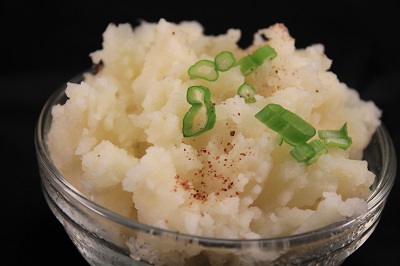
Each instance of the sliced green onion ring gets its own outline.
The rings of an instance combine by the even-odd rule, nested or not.
[[[278,134],[277,137],[277,141],[279,146],[281,146],[283,144],[283,140],[284,141],[282,136]]]
[[[319,138],[323,140],[325,145],[330,146],[338,147],[346,150],[352,143],[352,139],[348,136],[347,125],[347,123],[345,123],[340,130],[319,130],[318,133]]]
[[[256,102],[256,100],[254,96],[256,93],[256,91],[253,86],[246,82],[244,82],[238,89],[237,94],[244,99],[246,103],[252,103]]]
[[[242,74],[246,76],[252,73],[257,69],[258,65],[256,61],[249,55],[240,59],[237,63],[240,67]]]
[[[269,45],[267,44],[255,50],[252,54],[246,56],[241,59],[237,63],[240,67],[241,72],[246,76],[252,73],[261,65],[262,65],[265,60],[270,60],[276,57],[277,56],[277,52]]]
[[[218,71],[216,70],[214,62],[210,60],[202,59],[204,60],[200,60],[193,65],[188,69],[188,73],[191,78],[199,78],[204,79],[210,81],[214,81],[218,79],[219,75]]]
[[[266,60],[270,60],[276,57],[277,55],[276,51],[269,45],[265,45],[259,48],[251,54],[251,58],[252,57],[254,61],[256,61],[258,65],[260,65]]]
[[[321,140],[317,139],[316,139],[312,141],[308,144],[313,148],[315,152],[314,156],[313,156],[306,161],[306,165],[310,165],[317,161],[321,155],[329,153],[328,152],[328,150],[322,142]]]
[[[340,138],[326,138],[328,139],[324,139],[324,141],[325,145],[330,146],[338,147],[346,150],[352,143],[352,141],[348,139]]]
[[[219,53],[214,59],[215,68],[219,71],[224,72],[222,71],[226,71],[233,67],[235,65],[236,61],[232,52],[226,51],[222,51],[224,52]]]
[[[281,105],[270,103],[255,115],[256,118],[270,128],[281,135],[286,143],[295,146],[306,143],[310,139],[316,134],[315,128],[296,114],[282,107]]]
[[[310,165],[317,161],[319,157],[323,154],[329,153],[327,149],[324,145],[321,140],[317,139],[316,139],[308,143],[306,143],[300,144],[294,147],[290,152],[293,157],[299,162],[303,162],[307,164],[308,165]]]
[[[303,144],[296,145],[290,152],[291,155],[299,162],[303,162],[307,161],[312,158],[315,154],[314,148],[310,145],[307,143],[301,143]]]
[[[187,99],[188,103],[192,105],[191,107],[185,115],[183,119],[183,124],[182,131],[184,137],[190,137],[199,135],[213,128],[215,124],[216,120],[216,116],[214,103],[211,100],[211,94],[210,90],[206,87],[200,85],[189,87],[187,91]]]

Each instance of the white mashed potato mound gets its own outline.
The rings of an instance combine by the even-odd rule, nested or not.
[[[186,234],[233,239],[250,239],[276,237],[306,232],[363,212],[367,209],[366,199],[371,195],[370,187],[375,177],[362,157],[363,152],[380,123],[381,111],[373,102],[362,100],[357,92],[342,82],[330,70],[332,61],[325,55],[323,45],[317,44],[301,49],[295,47],[295,42],[285,25],[277,23],[255,33],[253,43],[245,49],[237,45],[242,33],[237,29],[229,29],[225,34],[210,36],[204,35],[202,26],[196,20],[173,23],[160,19],[157,23],[143,22],[135,28],[128,24],[109,24],[103,35],[103,48],[90,54],[94,64],[102,64],[101,70],[93,74],[86,73],[84,81],[78,84],[69,83],[66,90],[67,102],[52,109],[53,120],[48,137],[48,145],[52,160],[64,176],[90,198],[121,214],[146,224]],[[333,147],[316,162],[310,165],[297,162],[290,154],[291,146],[277,141],[277,133],[256,119],[254,115],[269,103],[276,103],[297,114],[317,129],[339,129],[345,122],[353,144],[346,150]],[[231,51],[237,60],[247,55],[265,43],[276,49],[277,55],[273,60],[267,60],[252,74],[245,77],[237,66],[219,74],[219,78],[213,82],[188,77],[188,68],[201,59],[212,59],[222,51]],[[184,137],[182,133],[182,120],[191,105],[186,100],[187,88],[193,85],[203,85],[211,90],[211,99],[215,105],[216,123],[212,129],[196,137]],[[256,103],[246,103],[237,93],[238,88],[245,80],[256,89]]]

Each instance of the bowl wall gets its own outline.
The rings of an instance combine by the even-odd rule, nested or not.
[[[389,193],[393,185],[396,174],[396,157],[391,139],[387,131],[383,125],[379,127],[370,144],[365,151],[365,158],[369,163],[369,167],[377,176],[374,186],[374,192],[368,202],[369,206],[368,212],[360,216],[333,224],[329,226],[307,233],[293,236],[272,239],[242,240],[214,239],[185,235],[155,228],[130,220],[104,208],[91,201],[69,184],[65,178],[60,174],[52,163],[46,147],[46,137],[51,124],[51,107],[58,103],[63,103],[66,99],[63,86],[54,93],[46,103],[38,120],[35,136],[35,143],[43,193],[50,208],[60,222],[79,251],[90,265],[161,265],[161,261],[169,261],[169,265],[339,265],[363,244],[373,232],[378,223]],[[82,80],[80,75],[70,81],[75,82]],[[191,259],[183,261],[183,257],[191,257]]]

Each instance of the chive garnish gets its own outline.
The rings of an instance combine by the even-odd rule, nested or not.
[[[187,91],[187,99],[188,103],[192,105],[191,107],[185,115],[183,119],[183,126],[182,131],[184,137],[190,137],[199,135],[213,128],[215,124],[216,120],[216,116],[214,103],[211,100],[211,94],[210,90],[206,87],[198,85],[189,87]]]
[[[294,113],[284,108],[280,105],[271,103],[266,106],[254,116],[257,118],[257,119],[282,136],[284,141],[293,146],[299,145],[305,143],[315,135],[316,131],[314,127],[300,117]]]
[[[215,68],[219,71],[223,72],[228,70],[234,66],[236,62],[236,61],[233,54],[231,52],[227,51],[224,51],[215,56],[214,60]]]
[[[352,143],[352,139],[348,136],[347,127],[347,123],[345,123],[340,130],[319,130],[318,134],[319,138],[323,140],[325,145],[330,146],[338,147],[343,149],[347,149]]]
[[[210,60],[203,59],[198,61],[188,69],[188,73],[191,78],[199,78],[204,79],[210,81],[214,81],[218,79],[219,75],[218,71],[216,70],[214,62]]]
[[[244,57],[237,62],[237,63],[240,67],[241,72],[246,76],[252,73],[266,60],[270,60],[276,57],[277,55],[276,51],[269,45],[267,44],[259,48],[251,54]]]
[[[254,96],[256,93],[256,91],[253,86],[246,82],[244,82],[238,89],[237,93],[240,97],[244,98],[246,103],[252,103],[256,102],[256,100]]]

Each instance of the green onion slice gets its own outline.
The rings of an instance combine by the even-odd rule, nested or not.
[[[250,74],[256,70],[258,66],[257,62],[249,55],[240,59],[237,63],[240,67],[242,74],[246,76]]]
[[[266,60],[270,60],[276,57],[277,55],[276,51],[269,45],[265,45],[259,48],[251,54],[251,58],[252,57],[254,61],[256,61],[258,65],[260,65]]]
[[[244,82],[238,89],[237,93],[240,97],[244,98],[246,103],[252,103],[256,102],[256,100],[254,96],[256,93],[256,91],[253,86],[246,82]]]
[[[290,111],[285,109],[281,105],[270,103],[255,115],[256,118],[270,128],[281,135],[282,135],[284,141],[293,146],[295,146],[306,143],[310,139],[317,133],[314,127],[297,115]]]
[[[233,67],[235,65],[236,61],[233,54],[231,52],[227,51],[222,51],[224,52],[219,53],[214,59],[215,68],[219,71],[224,72],[222,71],[226,71]]]
[[[184,137],[190,137],[199,135],[213,128],[215,124],[216,120],[216,116],[214,103],[211,100],[211,94],[210,90],[206,87],[200,85],[189,87],[187,91],[187,99],[188,103],[192,105],[191,107],[185,115],[183,119],[183,126],[182,131]]]
[[[313,147],[310,144],[306,143],[301,143],[303,144],[296,145],[290,152],[291,155],[299,162],[305,162],[314,157],[315,155],[315,151]]]
[[[352,139],[348,136],[347,127],[347,123],[345,123],[340,130],[319,130],[318,133],[319,138],[323,140],[325,144],[325,145],[330,146],[338,147],[346,150],[352,143]]]
[[[316,139],[308,143],[306,143],[300,144],[294,147],[290,152],[293,157],[299,162],[304,162],[308,165],[310,165],[318,160],[319,157],[323,154],[327,154],[328,152],[327,148],[324,145],[321,140],[317,139]]]
[[[200,60],[193,65],[188,69],[188,73],[191,78],[201,78],[210,81],[214,81],[218,79],[219,75],[218,71],[216,70],[215,65],[213,61],[204,59],[205,60]]]
[[[310,165],[318,160],[319,157],[323,154],[327,154],[328,152],[328,150],[322,142],[321,140],[317,139],[316,139],[312,141],[308,144],[313,148],[315,152],[314,156],[313,156],[306,161],[306,165]]]
[[[277,141],[279,146],[281,146],[283,143],[283,137],[282,136],[278,134],[277,137]]]
[[[240,68],[241,72],[246,76],[250,74],[256,70],[265,60],[271,60],[277,56],[277,52],[268,44],[261,47],[256,50],[251,54],[240,59],[237,64],[241,67]]]

